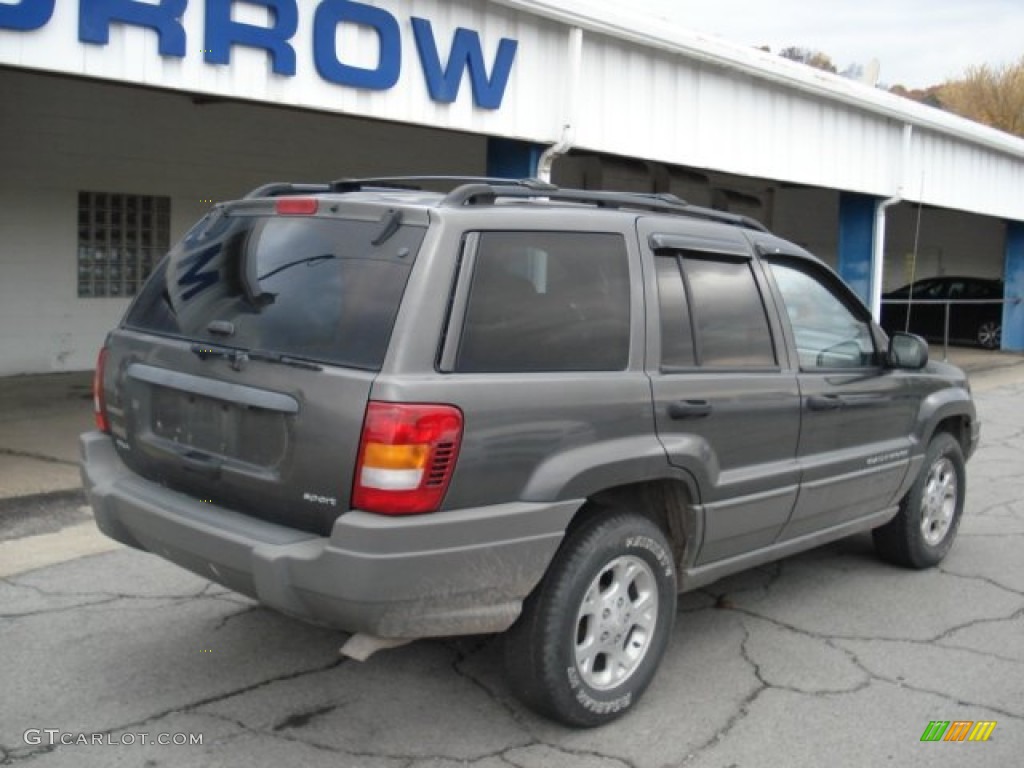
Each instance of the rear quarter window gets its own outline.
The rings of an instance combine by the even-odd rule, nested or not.
[[[600,371],[622,370],[627,366],[629,349],[630,282],[625,241],[619,234],[552,232],[487,232],[480,235],[455,368],[456,372]]]

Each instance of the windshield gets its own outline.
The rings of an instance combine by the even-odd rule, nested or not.
[[[404,225],[380,242],[381,222],[312,217],[225,216],[215,211],[183,238],[156,269],[126,317],[125,326],[139,330],[245,350],[258,350],[362,369],[380,369],[406,282],[425,230]]]

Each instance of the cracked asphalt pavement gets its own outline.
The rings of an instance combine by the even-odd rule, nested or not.
[[[918,573],[899,569],[876,560],[869,536],[860,536],[736,576],[680,598],[675,637],[652,688],[631,715],[599,730],[572,731],[536,717],[513,700],[502,677],[500,637],[430,640],[383,652],[362,663],[339,657],[344,635],[285,618],[154,557],[122,548],[4,576],[0,585],[0,764],[26,766],[350,766],[362,768],[617,768],[729,768],[735,766],[1017,766],[1024,751],[1024,472],[1024,382],[976,392],[983,428],[982,446],[969,465],[967,511],[955,547],[940,568]],[[997,721],[988,743],[921,743],[921,735],[931,720]],[[149,742],[159,734],[202,734],[202,745],[141,744],[143,732]],[[101,744],[50,745],[44,729],[100,740]],[[58,516],[72,531],[87,511]]]

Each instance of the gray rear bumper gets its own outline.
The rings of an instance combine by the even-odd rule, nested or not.
[[[158,555],[287,614],[357,632],[397,638],[482,633],[506,630],[519,615],[522,601],[542,577],[581,501],[504,504],[483,508],[404,517],[387,517],[354,511],[341,515],[327,538],[254,519],[171,490],[137,476],[122,463],[109,436],[95,431],[81,437],[82,474],[99,529],[115,540]]]

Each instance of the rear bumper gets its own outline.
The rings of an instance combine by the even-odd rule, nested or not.
[[[290,615],[335,626],[343,630],[399,638],[482,633],[506,630],[518,617],[523,599],[542,578],[581,500],[550,503],[518,503],[408,517],[384,517],[353,510],[340,516],[328,538],[255,519],[206,503],[139,477],[122,463],[109,436],[94,431],[81,436],[81,473],[99,528],[114,540],[158,555]]]

